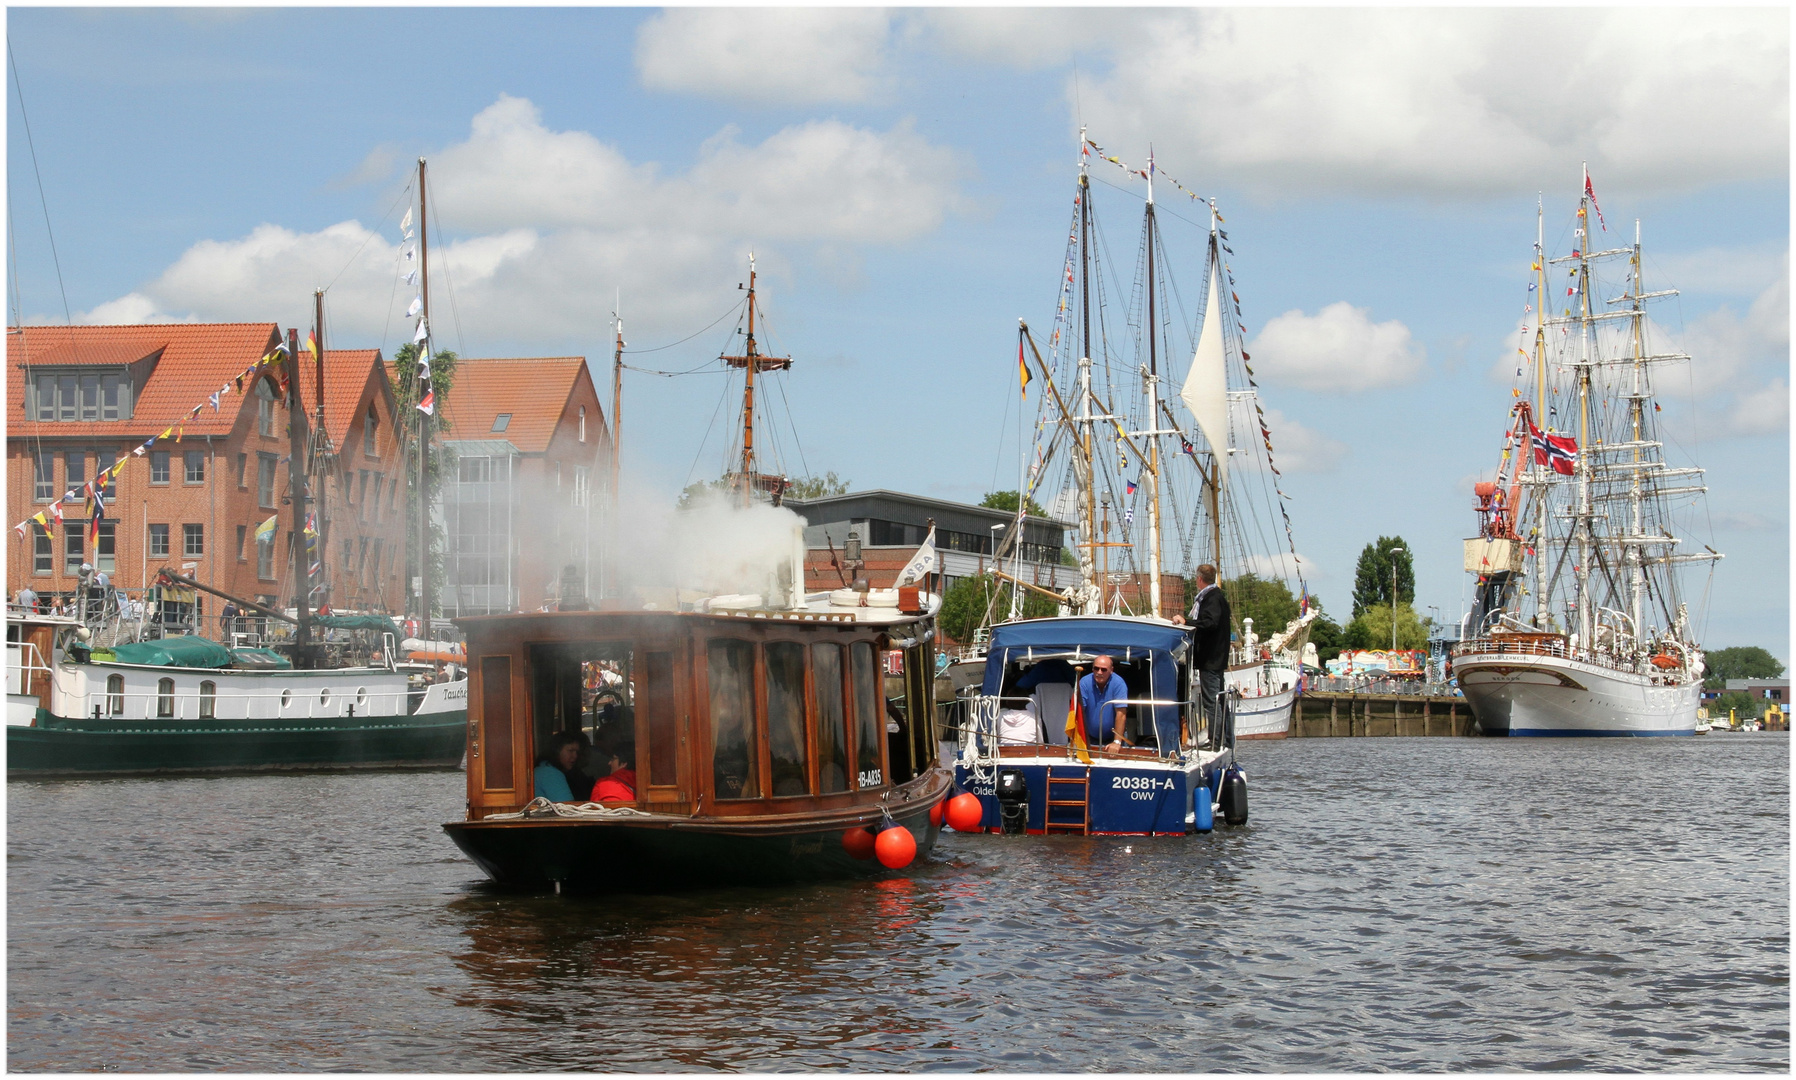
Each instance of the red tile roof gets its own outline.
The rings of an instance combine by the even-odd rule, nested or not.
[[[334,446],[341,449],[347,440],[360,408],[363,394],[370,379],[381,379],[377,369],[382,365],[379,349],[336,350],[327,348],[325,352],[325,426]],[[307,417],[315,416],[317,408],[317,365],[301,343],[299,366],[302,401]]]
[[[453,389],[443,413],[447,428],[440,438],[454,440],[505,439],[527,454],[545,452],[587,363],[583,357],[556,358],[458,359]],[[505,432],[492,431],[495,418],[504,412],[512,415]],[[592,417],[593,424],[601,422],[598,416]]]
[[[244,403],[231,380],[271,350],[279,340],[279,327],[265,323],[62,326],[10,327],[6,336],[9,371],[8,438],[39,436],[148,437],[186,418],[196,405],[203,406],[200,415],[185,424],[187,434],[225,434],[231,430]],[[116,365],[134,362],[161,353],[147,379],[135,387],[133,417],[128,421],[40,422],[24,414],[28,371],[50,365]],[[231,390],[221,396],[219,412],[211,410],[208,395],[229,383]]]

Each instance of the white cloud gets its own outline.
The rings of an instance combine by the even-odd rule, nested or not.
[[[1334,471],[1350,453],[1347,444],[1328,437],[1289,418],[1277,409],[1265,408],[1264,414],[1274,448],[1274,462],[1282,473]],[[1257,425],[1252,425],[1253,431],[1246,437],[1253,441],[1258,440]],[[1237,446],[1242,437],[1237,433]],[[1245,414],[1252,415],[1249,408]]]
[[[1288,579],[1294,582],[1301,573],[1306,580],[1326,577],[1311,560],[1299,553],[1294,560],[1291,552],[1287,551],[1269,555],[1261,554],[1250,554],[1246,556],[1245,564],[1242,570],[1264,579]],[[1263,628],[1259,630],[1264,634],[1283,628]]]
[[[1413,341],[1410,330],[1399,320],[1372,323],[1368,310],[1339,301],[1323,308],[1313,317],[1293,308],[1268,322],[1249,347],[1257,370],[1269,381],[1278,381],[1306,389],[1326,391],[1359,391],[1406,383],[1420,375],[1425,362],[1425,348]]]
[[[889,13],[876,8],[674,8],[646,20],[638,30],[635,60],[644,87],[732,101],[798,104],[866,101],[889,83],[887,46],[893,32]]]
[[[1790,409],[1790,388],[1783,379],[1775,379],[1755,392],[1740,394],[1732,418],[1732,430],[1740,434],[1766,434],[1780,432],[1788,428]]]
[[[884,133],[820,120],[780,130],[755,147],[743,145],[728,128],[705,143],[689,172],[669,176],[584,132],[550,130],[530,100],[503,96],[472,119],[468,140],[430,155],[433,216],[472,234],[431,242],[432,307],[440,344],[476,354],[491,346],[455,337],[456,326],[477,327],[483,339],[559,342],[590,337],[597,297],[605,306],[621,287],[628,323],[643,340],[714,317],[733,300],[751,249],[776,276],[801,252],[815,251],[844,266],[862,244],[900,244],[933,231],[964,204],[957,187],[964,163],[902,123]],[[308,325],[312,290],[328,283],[327,318],[332,326],[365,342],[396,344],[409,336],[400,314],[411,298],[411,288],[396,282],[400,239],[391,224],[378,234],[351,220],[309,234],[266,223],[239,238],[196,243],[154,281],[87,314],[87,319],[266,319]]]
[[[1529,192],[1558,178],[1571,188],[1580,161],[1588,161],[1599,193],[1680,190],[1720,180],[1787,176],[1789,152],[1789,20],[1783,9],[1628,9],[1339,8],[1162,10],[1118,20],[1107,43],[1114,66],[1108,75],[1069,82],[1067,94],[1098,141],[1138,158],[1152,139],[1164,162],[1179,162],[1187,177],[1220,176],[1262,191],[1453,195]],[[1034,12],[1013,11],[966,22],[959,32],[997,37],[1031,22]]]

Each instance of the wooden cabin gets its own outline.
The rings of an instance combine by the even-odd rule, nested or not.
[[[934,651],[928,621],[884,609],[709,612],[597,611],[497,615],[456,620],[467,635],[471,706],[467,757],[468,821],[520,810],[532,801],[538,750],[557,731],[579,731],[596,745],[624,745],[634,761],[638,810],[690,819],[796,815],[862,806],[935,767],[938,745],[933,706]]]

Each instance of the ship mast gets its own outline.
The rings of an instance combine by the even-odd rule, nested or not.
[[[1629,570],[1631,631],[1637,644],[1642,636],[1645,590],[1644,551],[1639,542],[1644,534],[1642,487],[1642,451],[1644,435],[1643,405],[1646,394],[1645,358],[1642,297],[1643,289],[1640,224],[1636,218],[1636,234],[1631,257],[1631,331],[1633,355],[1633,387],[1629,396],[1633,466],[1629,480],[1630,537],[1636,541],[1626,546],[1625,557]]]
[[[1091,192],[1088,173],[1088,155],[1083,126],[1080,133],[1079,204],[1079,242],[1081,315],[1079,373],[1080,417],[1078,422],[1082,525],[1082,534],[1086,542],[1080,546],[1082,572],[1086,585],[1080,613],[1088,615],[1101,611],[1101,582],[1097,576],[1097,515],[1093,461],[1092,398],[1091,392],[1090,215]]]
[[[430,602],[431,592],[429,546],[430,503],[428,469],[431,423],[432,416],[420,407],[417,411],[417,470],[416,477],[417,499],[416,542],[417,562],[415,610],[421,638],[430,639]],[[428,219],[426,199],[426,161],[422,157],[418,161],[421,320],[426,334],[418,346],[427,356],[431,346],[428,275]],[[425,386],[418,386],[420,396],[428,390]]]
[[[1534,493],[1535,521],[1531,547],[1535,550],[1532,586],[1534,626],[1541,627],[1543,613],[1550,615],[1550,599],[1546,594],[1546,575],[1541,568],[1547,563],[1542,551],[1548,525],[1548,485],[1552,480],[1533,452],[1531,432],[1523,445],[1527,446],[1527,470]],[[1534,264],[1536,279],[1535,391],[1532,424],[1543,425],[1547,404],[1546,375],[1547,371],[1545,326],[1547,297],[1544,239],[1544,193],[1537,193],[1537,235]]]
[[[1142,433],[1148,440],[1145,469],[1149,486],[1150,576],[1150,614],[1156,618],[1162,617],[1161,576],[1161,535],[1158,446],[1157,351],[1157,323],[1154,291],[1155,277],[1154,251],[1155,247],[1154,159],[1150,147],[1146,212],[1147,333],[1149,361],[1144,377],[1148,402],[1147,408],[1148,430]]]
[[[1576,492],[1575,534],[1577,545],[1577,561],[1575,569],[1579,641],[1582,648],[1591,649],[1594,624],[1590,612],[1589,582],[1590,562],[1593,552],[1589,423],[1592,386],[1591,372],[1594,361],[1595,330],[1590,303],[1591,285],[1589,239],[1587,225],[1590,200],[1587,163],[1584,167],[1580,198],[1579,225],[1575,232],[1578,244],[1577,278],[1579,285],[1580,325],[1580,352],[1576,361],[1578,400],[1578,453],[1574,461]]]
[[[743,436],[739,477],[743,507],[751,505],[753,491],[759,478],[755,470],[754,431],[754,384],[757,371],[785,370],[791,366],[791,358],[763,357],[758,354],[755,337],[756,291],[756,273],[752,251],[750,257],[750,276],[747,292],[747,329],[744,355],[721,357],[729,366],[743,368],[745,372],[745,388],[742,412]],[[779,484],[775,492],[783,491],[784,485]]]

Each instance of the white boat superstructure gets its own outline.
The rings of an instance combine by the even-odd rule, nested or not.
[[[1653,350],[1645,303],[1677,292],[1645,289],[1639,224],[1632,245],[1599,250],[1587,224],[1602,217],[1586,173],[1568,256],[1546,257],[1543,207],[1529,286],[1533,349],[1523,348],[1498,479],[1477,484],[1480,535],[1465,542],[1465,569],[1478,577],[1475,604],[1453,655],[1455,675],[1482,730],[1492,735],[1693,735],[1704,665],[1681,589],[1679,568],[1722,558],[1710,547],[1691,551],[1679,534],[1680,517],[1706,492],[1700,468],[1671,466],[1664,458],[1653,388],[1656,367],[1691,360],[1684,354]],[[1605,283],[1598,270],[1624,258],[1628,273]],[[1547,298],[1564,289],[1565,304],[1559,316],[1547,311]]]

